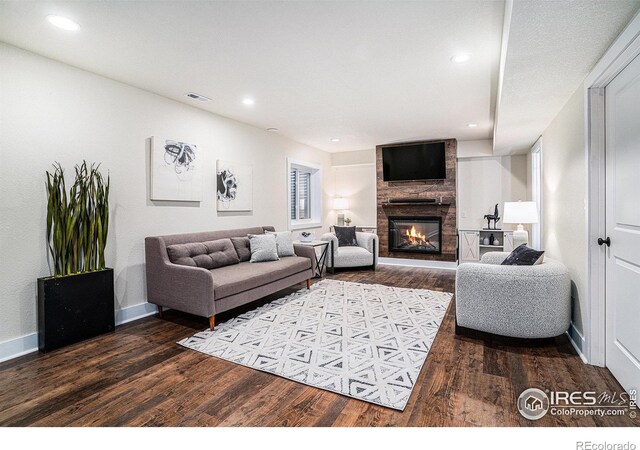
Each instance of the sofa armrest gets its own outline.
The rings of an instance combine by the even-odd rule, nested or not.
[[[173,264],[169,261],[162,237],[145,238],[146,279],[147,283],[147,301],[154,304],[201,316],[208,317],[215,315],[213,275],[208,269]]]
[[[566,267],[557,261],[550,259],[545,260],[544,264],[528,266],[518,265],[506,265],[485,263],[483,255],[483,262],[479,263],[463,263],[458,266],[457,273],[457,279],[468,277],[482,279],[486,282],[499,280],[508,282],[509,281],[526,280],[530,282],[535,282],[546,278],[568,274]]]
[[[377,246],[377,236],[372,233],[356,232],[356,238],[358,246],[366,249],[369,253],[376,254]]]
[[[338,240],[334,233],[326,233],[321,236],[320,240],[324,241],[329,242],[327,261],[328,267],[334,267],[334,254],[337,250],[339,245]]]
[[[377,235],[373,233],[356,232],[356,238],[359,246],[364,248],[368,251],[373,254],[373,264],[374,270],[377,265],[379,250],[379,240]]]
[[[310,267],[312,271],[314,276],[317,275],[315,264],[316,260],[316,256],[315,247],[307,245],[301,244],[294,244],[294,251],[296,256],[309,258],[310,262]]]
[[[321,236],[320,240],[323,241],[330,242],[334,241],[334,245],[337,249],[338,244],[338,240],[335,234],[333,233],[325,233]]]
[[[511,253],[507,252],[495,252],[491,251],[484,254],[481,259],[481,263],[486,264],[500,265],[507,257]]]

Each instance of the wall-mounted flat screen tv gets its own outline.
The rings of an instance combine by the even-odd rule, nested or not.
[[[383,180],[388,182],[401,181],[410,181],[440,179],[446,179],[445,150],[445,142],[433,142],[431,143],[423,143],[389,146],[382,147],[383,175]]]

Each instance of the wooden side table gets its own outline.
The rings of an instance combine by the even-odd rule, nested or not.
[[[326,263],[328,252],[329,242],[325,241],[315,240],[308,242],[296,241],[292,242],[295,244],[309,246],[316,248],[316,247],[320,247],[321,249],[320,255],[314,251],[315,255],[315,271],[318,273],[312,278],[321,278],[326,265]]]

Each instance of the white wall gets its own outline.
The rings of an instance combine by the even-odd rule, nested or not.
[[[458,158],[478,157],[489,156],[493,156],[493,141],[490,139],[483,140],[463,141],[457,141],[457,154]]]
[[[352,225],[375,227],[377,222],[376,217],[376,180],[375,149],[357,151],[332,153],[332,171],[334,191],[334,195],[348,198],[350,203],[350,210],[346,211],[345,216],[352,219]],[[332,220],[336,221],[336,212],[332,210]]]
[[[121,83],[0,43],[0,255],[0,342],[36,332],[36,278],[49,275],[45,235],[45,172],[54,161],[59,161],[71,176],[73,165],[84,159],[101,163],[103,171],[108,171],[111,178],[111,218],[106,260],[115,270],[116,308],[123,308],[146,302],[143,245],[145,236],[272,224],[278,229],[285,229],[287,222],[286,157],[322,164],[324,180],[324,223],[328,227],[331,158],[329,154],[286,139],[274,134],[179,103]],[[148,138],[155,135],[196,143],[202,153],[203,166],[208,168],[203,181],[203,201],[199,204],[155,202],[148,201]],[[217,214],[215,199],[215,163],[217,159],[253,163],[254,185],[253,212]]]
[[[458,143],[457,206],[459,229],[476,229],[486,227],[487,223],[482,217],[486,214],[493,214],[496,202],[498,203],[500,216],[503,216],[505,201],[527,200],[527,163],[525,155],[503,156],[492,156],[492,145],[491,140],[481,140],[479,141],[462,141]],[[499,227],[514,230],[515,226],[498,222]]]
[[[585,223],[586,217],[585,204],[586,198],[585,185],[586,168],[585,145],[585,125],[584,85],[580,85],[542,135],[543,183],[543,248],[549,257],[560,260],[568,267],[572,281],[573,313],[573,322],[577,330],[582,333],[587,306],[584,302],[584,296],[586,281],[586,234]]]
[[[331,153],[331,161],[333,166],[345,166],[352,165],[373,164],[375,168],[376,158],[375,149],[365,150]]]

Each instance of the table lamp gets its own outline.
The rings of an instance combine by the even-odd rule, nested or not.
[[[341,197],[336,197],[333,201],[333,209],[338,211],[337,220],[337,226],[344,226],[344,211],[349,209],[349,202],[347,198]]]
[[[538,223],[538,213],[536,203],[528,201],[526,202],[519,201],[517,202],[505,202],[504,207],[504,214],[503,223],[508,224],[518,224],[517,229],[513,233],[513,246],[515,248],[522,244],[528,245],[528,232],[523,228],[523,224],[531,224]]]

